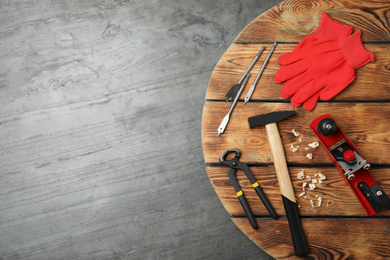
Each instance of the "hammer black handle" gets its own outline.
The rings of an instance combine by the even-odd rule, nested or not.
[[[297,204],[282,195],[282,198],[288,221],[291,233],[294,246],[294,250],[296,255],[301,256],[305,255],[308,253],[308,249],[306,241],[303,232],[298,211]]]
[[[276,173],[286,212],[286,216],[288,219],[295,251],[296,255],[302,256],[308,253],[308,249],[302,228],[300,220],[296,203],[296,199],[290,177],[287,165],[283,147],[279,132],[276,123],[270,123],[265,126],[266,128],[267,134],[271,148]]]

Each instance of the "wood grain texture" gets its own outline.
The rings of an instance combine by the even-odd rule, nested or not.
[[[309,113],[301,107],[297,108],[296,114],[278,123],[279,132],[281,136],[288,164],[330,164],[332,163],[322,146],[316,149],[304,150],[309,144],[317,140],[309,126],[313,120],[323,114],[330,113],[341,128],[357,147],[365,159],[372,164],[388,164],[388,154],[390,154],[390,130],[386,122],[390,122],[390,107],[384,103],[351,103],[325,102],[317,105],[316,109]],[[205,163],[219,163],[219,158],[223,152],[233,147],[240,149],[242,153],[241,160],[246,163],[257,164],[272,164],[272,158],[266,132],[264,127],[249,128],[247,121],[248,117],[275,111],[295,109],[289,103],[261,102],[250,102],[245,105],[241,102],[237,104],[224,134],[217,136],[217,128],[230,107],[230,103],[218,102],[206,102],[204,106],[202,128],[202,139]],[[290,150],[291,145],[300,147],[297,153]],[[310,152],[315,156],[310,161],[305,155]],[[300,133],[298,138],[293,134],[292,129]]]
[[[390,32],[390,4],[385,0],[371,1],[332,0],[328,1],[287,0],[256,18],[238,36],[217,64],[210,79],[203,110],[202,127],[202,142],[207,174],[220,200],[236,225],[255,243],[273,257],[279,259],[295,259],[290,233],[284,210],[265,127],[249,128],[247,118],[253,116],[281,110],[296,110],[297,114],[277,123],[282,140],[292,182],[310,251],[308,259],[384,259],[390,256],[386,248],[390,241],[388,231],[390,211],[383,211],[372,218],[368,218],[365,211],[322,147],[306,150],[309,144],[317,140],[309,126],[314,119],[324,114],[330,113],[339,126],[352,141],[366,160],[373,165],[371,172],[374,178],[385,191],[390,195],[390,187],[388,155],[390,151],[390,112],[389,108],[390,96],[389,84],[390,80]],[[376,61],[356,70],[356,80],[330,101],[320,101],[311,113],[301,107],[293,108],[288,101],[280,97],[281,84],[275,83],[274,76],[279,68],[278,57],[283,54],[292,51],[296,44],[306,35],[314,32],[318,25],[323,11],[327,12],[333,19],[363,31],[364,46],[375,55]],[[227,169],[219,164],[219,156],[225,151],[233,147],[241,150],[241,161],[250,164],[252,171],[277,213],[282,216],[280,220],[272,220],[243,172],[237,171],[237,177],[252,210],[257,217],[259,230],[252,229],[240,205],[233,188],[226,174]],[[251,101],[245,106],[242,101],[250,87],[245,88],[224,133],[218,137],[217,132],[218,127],[232,103],[224,104],[225,95],[232,85],[236,84],[245,70],[261,47],[265,44],[266,50],[252,70],[248,85],[252,84],[273,41],[279,42],[253,94]],[[303,180],[297,180],[297,174],[303,169],[311,178],[320,171],[327,176],[327,180],[317,184],[317,188],[301,197]],[[322,198],[322,207],[312,207],[310,199],[318,206],[318,197]],[[291,152],[290,145],[299,146],[298,152]],[[307,152],[315,156],[310,160],[306,157]],[[291,129],[296,129],[300,136],[295,136]]]
[[[366,212],[360,204],[351,190],[338,171],[333,167],[303,167],[289,167],[290,176],[299,208],[300,215],[308,217],[325,216],[331,217],[340,216],[349,217],[347,216],[362,217],[366,216]],[[211,182],[218,196],[228,213],[232,216],[246,216],[240,205],[231,183],[226,173],[228,168],[224,167],[212,167],[208,166],[206,169]],[[277,179],[275,169],[271,167],[254,167],[249,167],[279,216],[285,215],[284,209]],[[253,213],[258,216],[269,216],[268,212],[263,205],[245,174],[241,171],[237,171],[236,175],[251,208]],[[297,178],[297,174],[302,170],[311,178],[316,179],[315,174],[320,172],[328,178],[321,183],[316,184],[317,188],[313,191],[306,190],[305,196],[299,197],[303,190],[302,186],[304,182],[311,183],[307,179],[301,180]],[[390,194],[390,169],[386,168],[377,168],[371,170],[372,175],[387,194]],[[390,216],[390,211],[382,211],[378,216]],[[318,208],[318,197],[321,197],[323,201],[322,205]],[[312,207],[310,200],[314,200],[317,207]],[[331,199],[334,203],[329,202]]]
[[[363,33],[363,42],[388,42],[390,39],[390,26],[388,22],[390,18],[389,12],[390,8],[387,0],[365,1],[343,0],[321,1],[323,0],[302,0],[296,1],[290,0],[282,3],[261,15],[249,24],[239,35],[235,40],[235,43],[276,42],[298,42],[307,35],[313,33],[319,24],[323,11],[327,12],[333,19],[341,23],[352,26],[355,30],[361,29]]]
[[[258,232],[252,229],[246,218],[234,218],[233,221],[251,240],[268,253],[277,259],[388,259],[388,246],[390,242],[388,235],[390,223],[390,218],[372,219],[350,218],[345,219],[309,218],[301,218],[302,226],[305,233],[310,253],[305,257],[299,257],[295,256],[291,238],[288,234],[289,230],[287,219],[283,218],[276,221],[275,220],[263,218],[257,219],[257,223],[259,227]]]
[[[366,65],[356,70],[356,79],[347,87],[332,99],[339,101],[365,101],[369,100],[386,101],[390,101],[390,86],[386,83],[390,81],[390,67],[390,44],[382,43],[384,44],[364,44],[365,48],[375,54],[375,62]],[[251,71],[251,76],[247,85],[251,86],[272,44],[260,44],[232,44],[220,60],[215,68],[209,83],[209,87],[206,94],[206,99],[215,100],[223,100],[230,87],[237,83],[255,56],[262,46],[266,46],[266,49]],[[286,43],[277,45],[273,54],[263,73],[251,98],[252,101],[257,100],[261,101],[274,100],[289,101],[280,97],[280,91],[283,83],[279,84],[274,81],[274,77],[280,66],[278,62],[278,57],[283,54],[292,51],[295,45]],[[247,86],[239,98],[244,99],[249,88]]]
[[[293,202],[296,202],[296,200],[292,184],[290,177],[284,150],[283,144],[281,140],[278,128],[276,123],[272,123],[265,126],[267,135],[271,150],[273,163],[276,175],[278,179],[279,188],[280,188],[281,195]]]

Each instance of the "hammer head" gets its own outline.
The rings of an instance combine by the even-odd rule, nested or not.
[[[251,128],[253,127],[265,125],[272,123],[275,123],[288,117],[296,113],[296,111],[294,110],[292,111],[281,111],[273,112],[266,114],[259,115],[251,117],[248,118],[249,127]]]

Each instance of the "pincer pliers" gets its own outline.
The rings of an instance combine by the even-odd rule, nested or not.
[[[236,173],[237,169],[244,171],[250,181],[256,192],[270,214],[274,219],[277,219],[277,215],[269,201],[256,180],[254,176],[250,170],[247,164],[239,162],[239,159],[241,154],[240,150],[236,148],[232,148],[224,152],[219,159],[222,164],[229,166],[229,171],[228,169],[227,174],[234,188],[238,198],[253,228],[258,229],[257,224],[248,204],[238,182],[236,178]],[[235,152],[235,156],[229,160],[226,159],[227,154]]]

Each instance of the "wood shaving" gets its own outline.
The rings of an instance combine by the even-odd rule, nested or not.
[[[327,207],[329,207],[329,205],[331,202],[334,206],[336,204],[332,201],[334,200],[328,200],[327,203]]]
[[[318,207],[321,207],[322,203],[322,198],[320,197],[318,197]]]
[[[322,205],[322,198],[320,197],[318,197],[318,206],[315,205],[315,201],[314,200],[310,200],[310,203],[313,208],[317,207],[321,207]]]
[[[293,144],[291,144],[290,149],[291,150],[293,151],[291,152],[297,152],[299,148],[299,146],[294,147]]]
[[[306,147],[304,148],[306,151],[310,149],[309,147]]]
[[[297,196],[297,201],[300,197],[302,201],[302,199],[306,199],[309,201],[312,208],[318,208],[322,206],[323,202],[323,200],[320,194],[316,194],[315,190],[319,187],[316,186],[317,183],[322,183],[325,179],[326,181],[326,176],[320,172],[314,174],[314,177],[309,177],[311,176],[304,174],[305,170],[303,168],[299,174],[298,172],[298,179],[300,179],[304,180],[302,183],[302,187],[303,191]],[[327,208],[331,204],[335,205],[334,204],[333,200],[328,200],[327,203]]]
[[[313,160],[313,154],[312,153],[308,153],[306,156],[307,158],[311,160],[312,158]]]
[[[321,178],[320,179],[321,181],[326,180],[326,176],[324,175],[320,172],[314,175],[316,178],[317,176]]]
[[[294,135],[294,136],[298,137],[300,134],[299,133],[294,130],[296,129],[292,129],[292,131]]]
[[[312,142],[314,143],[310,143],[307,145],[314,149],[318,148],[319,147],[319,143],[317,142]]]
[[[314,190],[316,187],[316,185],[312,183],[309,183],[309,189],[310,191],[314,191]]]
[[[304,171],[302,168],[302,171],[298,173],[297,178],[300,179],[304,179],[305,177]]]

